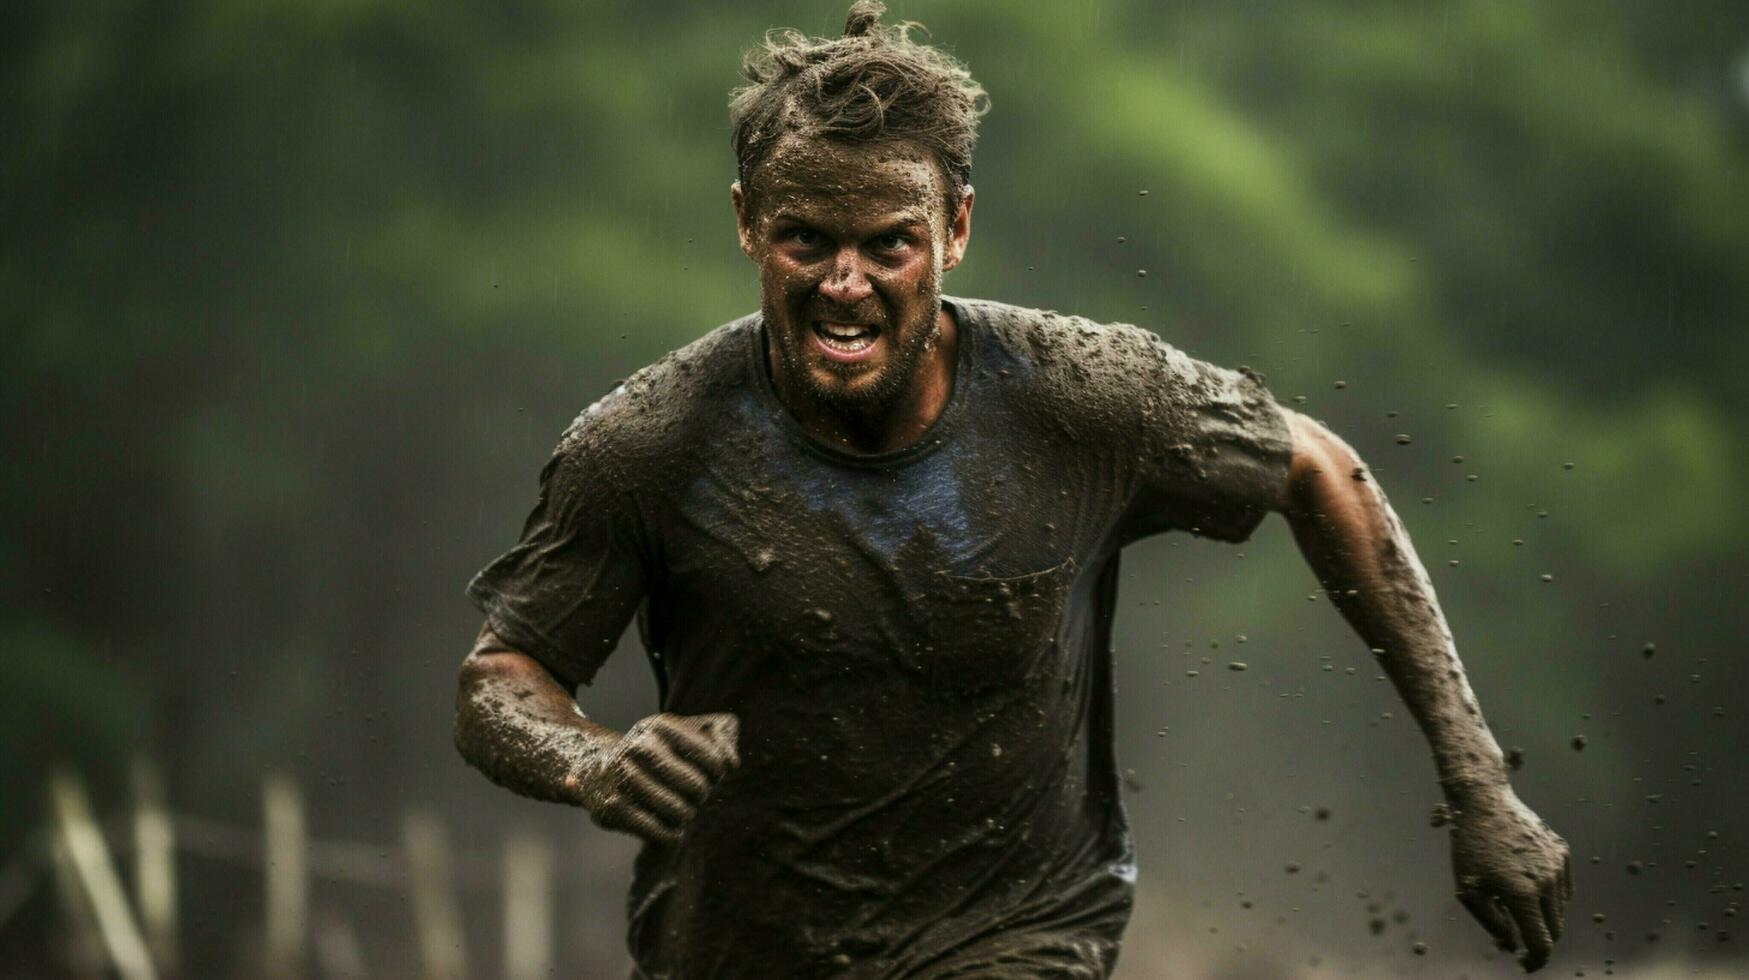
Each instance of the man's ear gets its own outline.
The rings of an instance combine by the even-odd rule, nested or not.
[[[748,203],[739,181],[733,181],[730,188],[732,205],[735,210],[738,239],[741,250],[751,259],[753,258],[752,245],[752,232],[749,222],[750,216],[747,212]]]
[[[948,237],[943,262],[943,271],[951,270],[961,262],[968,246],[971,223],[971,217],[975,194],[974,189],[968,185],[949,220]]]

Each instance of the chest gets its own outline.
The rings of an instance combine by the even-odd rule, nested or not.
[[[880,470],[835,466],[802,453],[773,452],[761,461],[731,460],[706,465],[670,494],[662,535],[665,602],[679,647],[726,643],[745,658],[761,658],[799,683],[899,674],[947,691],[971,691],[1014,682],[1053,662],[1072,585],[1089,558],[1077,537],[1063,476],[1016,454],[979,453],[970,447],[936,452],[900,468]],[[676,667],[687,653],[677,648]]]

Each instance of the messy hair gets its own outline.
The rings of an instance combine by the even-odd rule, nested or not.
[[[810,38],[795,30],[769,31],[762,45],[744,55],[741,70],[750,83],[731,92],[730,113],[738,173],[744,192],[752,194],[751,175],[785,133],[799,131],[851,144],[891,140],[911,140],[930,152],[946,177],[949,215],[969,185],[978,118],[990,107],[987,94],[954,57],[911,39],[908,32],[921,26],[909,21],[890,26],[879,23],[886,7],[878,0],[858,0],[851,6],[841,38]]]

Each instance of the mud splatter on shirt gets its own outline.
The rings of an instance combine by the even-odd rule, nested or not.
[[[1135,873],[1112,753],[1111,629],[1121,546],[1174,528],[1233,542],[1248,538],[1283,488],[1292,445],[1283,415],[1257,376],[1197,361],[1145,330],[984,301],[944,298],[961,337],[952,394],[942,414],[916,443],[881,455],[853,454],[812,439],[779,402],[766,369],[758,314],[730,322],[635,374],[575,420],[541,473],[541,495],[518,544],[476,576],[467,589],[501,639],[541,661],[564,684],[588,683],[636,614],[667,712],[738,714],[743,764],[717,787],[678,846],[645,845],[629,898],[629,948],[649,980],[756,977],[1106,976],[1129,914]]]

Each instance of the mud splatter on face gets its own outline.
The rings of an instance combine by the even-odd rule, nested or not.
[[[847,145],[798,132],[784,137],[759,167],[740,201],[743,246],[760,269],[763,308],[775,382],[800,415],[812,412],[865,415],[888,412],[914,390],[940,333],[942,273],[957,263],[961,250],[951,237],[944,178],[928,152],[908,141]]]

